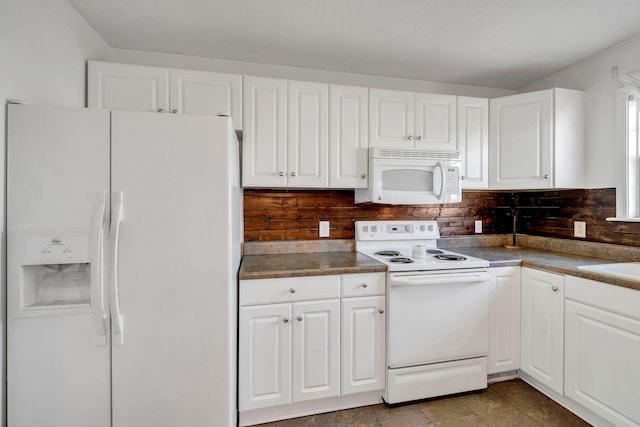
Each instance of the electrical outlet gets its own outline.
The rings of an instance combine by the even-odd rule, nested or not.
[[[319,221],[319,237],[329,237],[330,235],[330,222],[328,221]]]
[[[586,222],[582,221],[574,221],[574,237],[582,238],[586,238]]]
[[[482,220],[476,220],[475,223],[475,233],[482,233]]]

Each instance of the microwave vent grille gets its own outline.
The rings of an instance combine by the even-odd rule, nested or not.
[[[459,151],[446,151],[424,150],[397,149],[381,148],[373,148],[371,155],[372,158],[386,158],[409,159],[447,160],[460,160],[460,155]]]

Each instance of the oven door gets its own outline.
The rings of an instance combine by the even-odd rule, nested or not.
[[[453,165],[449,161],[392,159],[371,159],[372,187],[372,201],[377,203],[396,204],[435,204],[460,201],[459,171],[457,166]]]
[[[455,270],[446,272],[433,272],[389,273],[388,318],[388,363],[390,368],[406,367],[487,355],[488,351],[489,283],[490,276],[485,270]]]

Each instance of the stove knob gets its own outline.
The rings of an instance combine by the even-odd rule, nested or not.
[[[362,231],[366,233],[370,232],[369,231],[369,226],[363,226]]]
[[[420,225],[419,230],[420,228],[420,231],[424,232],[426,228],[425,227],[424,225]]]
[[[375,233],[376,231],[377,233],[377,226],[372,226],[371,229],[371,231]]]
[[[405,227],[405,231],[409,232],[413,232],[413,227],[410,225],[406,225]]]
[[[430,232],[434,230],[434,229],[433,225],[429,225],[428,228],[428,229]]]

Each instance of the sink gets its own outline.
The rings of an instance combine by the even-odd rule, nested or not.
[[[583,270],[614,276],[622,278],[640,281],[640,262],[624,262],[622,263],[601,264],[593,265],[587,265],[579,266],[576,268]]]

